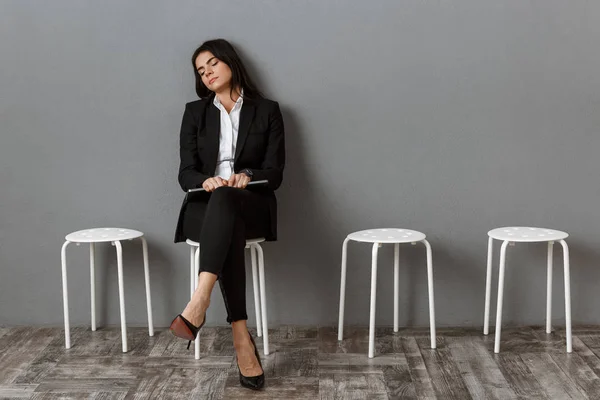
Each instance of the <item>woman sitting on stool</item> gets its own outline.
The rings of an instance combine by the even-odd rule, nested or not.
[[[197,288],[183,312],[174,318],[170,329],[174,335],[193,341],[204,322],[214,284],[218,279],[227,311],[227,321],[231,323],[241,383],[245,388],[260,389],[264,384],[264,374],[254,341],[247,329],[245,260],[244,255],[246,239],[262,237],[270,241],[276,240],[276,198],[274,192],[281,184],[285,159],[283,119],[277,102],[265,99],[256,88],[234,48],[225,39],[206,41],[194,53],[192,59],[196,81],[196,92],[201,99],[187,104],[183,117],[180,136],[180,154],[179,183],[184,191],[202,187],[205,191],[186,197],[181,210],[174,242],[190,239],[200,243],[200,271]],[[246,187],[250,181],[268,180],[265,186]]]

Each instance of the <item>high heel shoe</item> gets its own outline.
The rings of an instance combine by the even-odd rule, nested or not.
[[[264,368],[263,370],[262,365],[258,350],[251,334],[248,332],[255,351],[255,355],[262,370],[264,371],[261,375],[253,377],[247,377],[241,374],[241,371],[239,367],[239,361],[238,364],[238,368],[240,383],[243,387],[255,390],[259,390],[263,388],[265,381]]]
[[[178,314],[171,323],[170,328],[171,333],[176,336],[185,339],[189,340],[187,348],[188,350],[192,341],[196,339],[199,331],[202,328],[206,321],[206,315],[203,321],[198,327],[195,326],[180,314]]]

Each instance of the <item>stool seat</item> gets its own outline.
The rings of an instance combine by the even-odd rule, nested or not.
[[[569,236],[568,233],[556,230],[532,227],[505,227],[501,228],[497,228],[489,231],[487,235],[497,240],[515,242],[540,242],[557,241],[565,239]]]
[[[77,231],[66,235],[65,239],[70,242],[88,243],[107,242],[118,240],[130,240],[144,236],[142,232],[136,230],[119,228],[95,228],[93,229],[89,229]]]
[[[376,243],[409,243],[423,241],[426,237],[426,235],[420,232],[406,229],[390,228],[380,228],[376,229],[371,229],[354,232],[348,235],[348,239],[359,242]]]
[[[254,238],[250,239],[247,239],[246,241],[246,245],[249,246],[249,245],[261,243],[266,241],[266,239],[264,238]],[[199,247],[199,243],[190,239],[187,239],[185,243],[191,246]]]

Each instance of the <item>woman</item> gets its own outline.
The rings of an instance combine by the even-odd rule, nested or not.
[[[250,78],[242,62],[232,46],[222,38],[205,42],[193,53],[192,60],[196,82],[196,92],[201,99],[187,104],[184,112],[180,136],[180,154],[179,183],[184,191],[194,188],[204,188],[205,192],[186,196],[180,214],[175,238],[175,242],[191,239],[200,243],[201,253],[197,290],[183,312],[174,319],[170,328],[174,335],[190,340],[194,339],[204,322],[214,284],[218,279],[228,314],[227,319],[232,327],[241,385],[253,389],[260,389],[264,384],[264,374],[256,346],[247,328],[244,249],[246,239],[260,237],[276,241],[276,200],[274,192],[281,184],[285,158],[283,119],[277,102],[263,98]],[[266,185],[247,186],[250,181],[269,181]]]

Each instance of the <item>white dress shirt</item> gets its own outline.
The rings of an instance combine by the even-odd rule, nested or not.
[[[216,95],[212,103],[220,110],[220,125],[219,148],[215,176],[219,176],[224,179],[228,180],[234,172],[233,168],[239,127],[240,113],[243,102],[243,91],[229,114]]]

